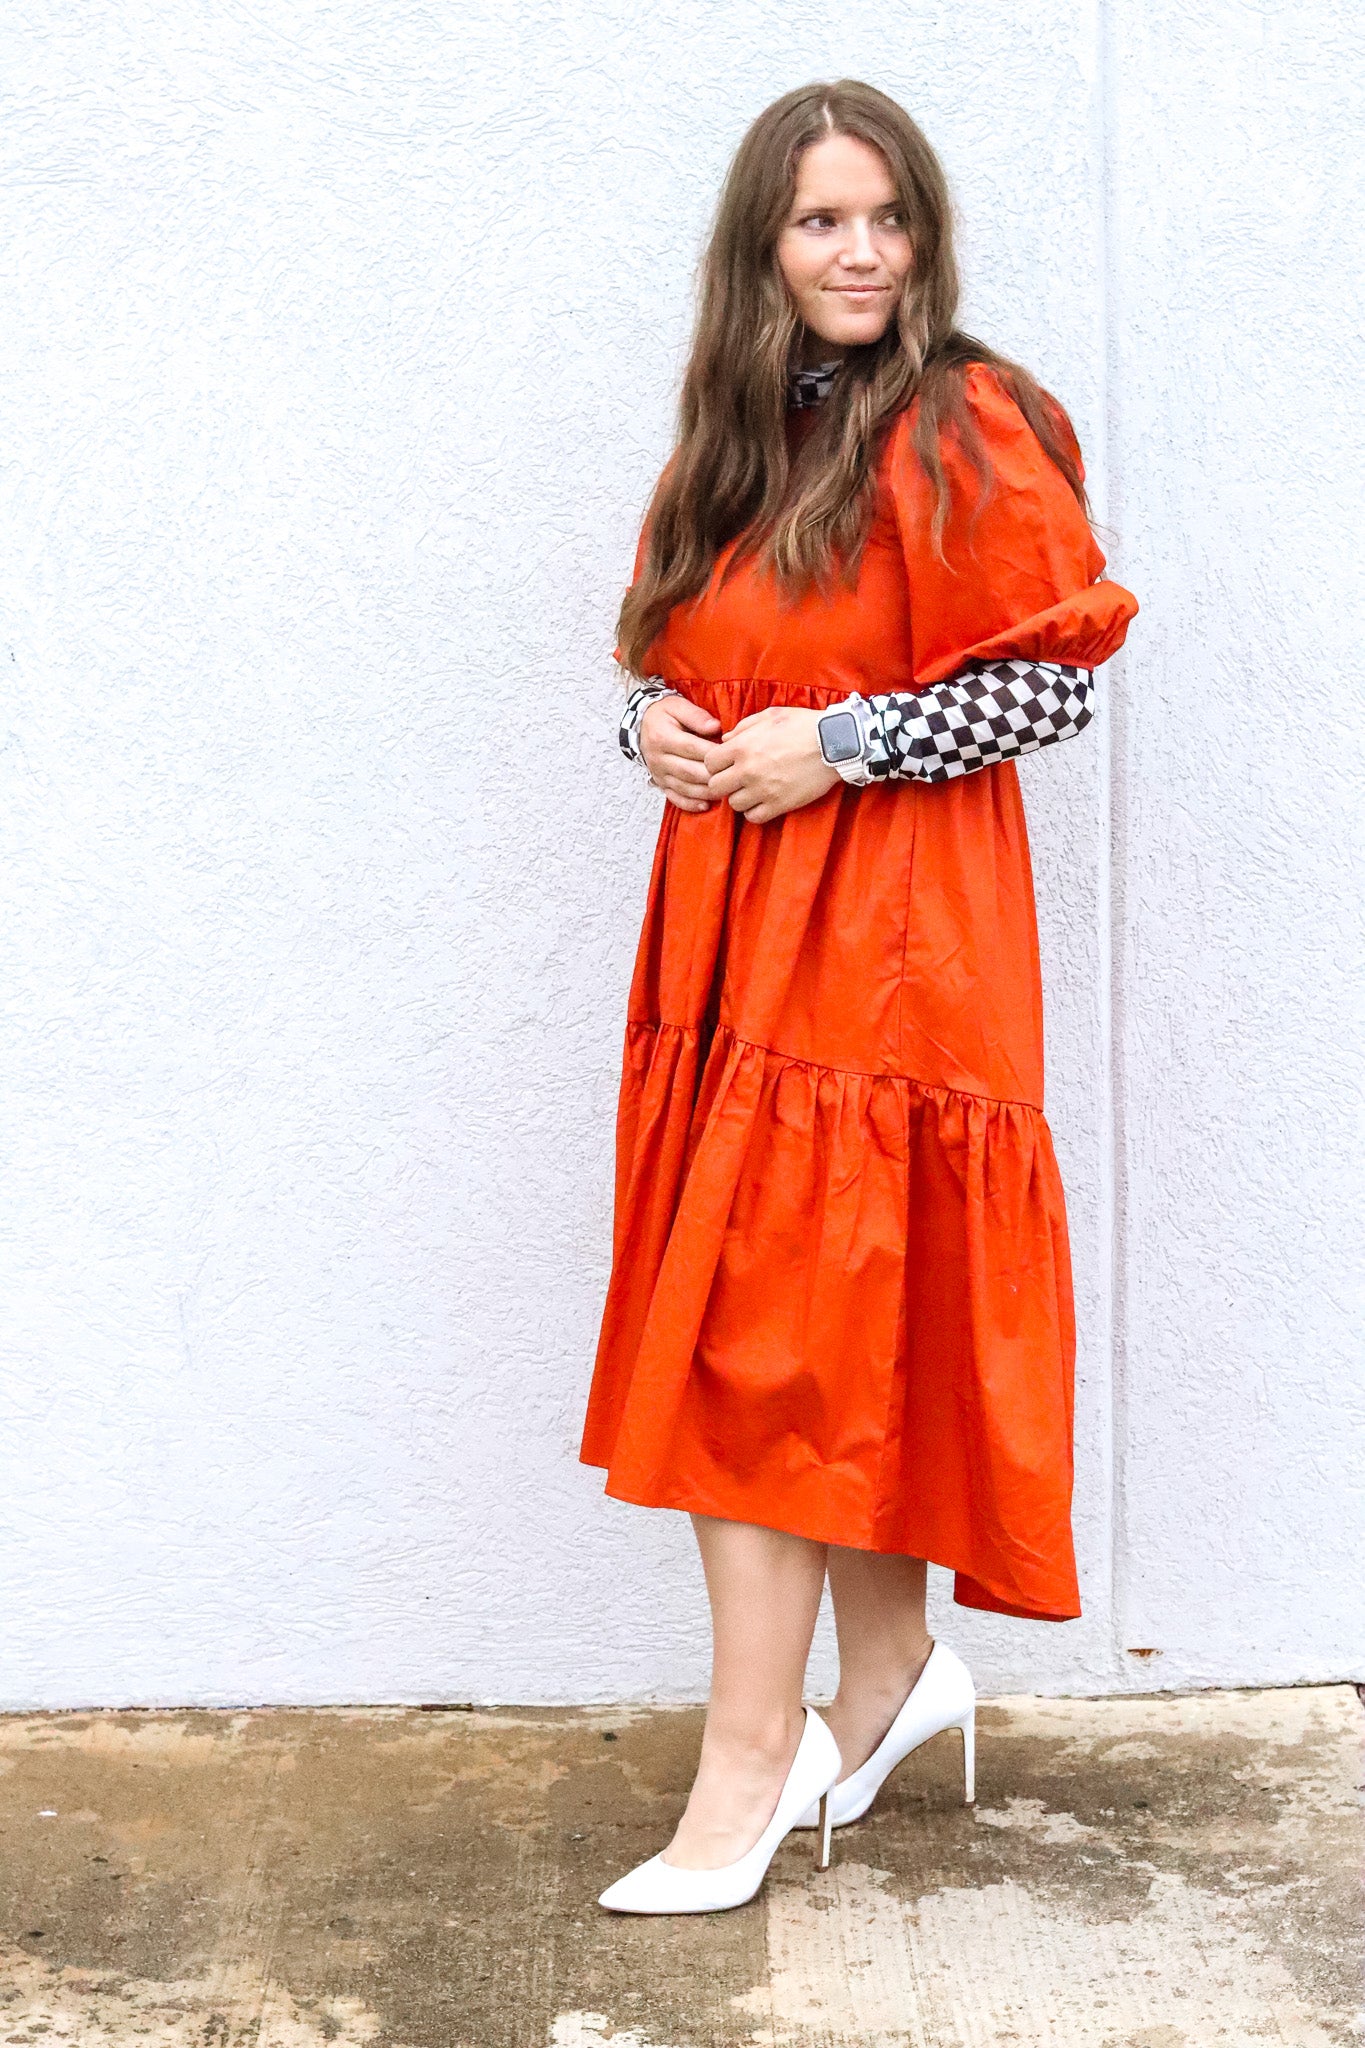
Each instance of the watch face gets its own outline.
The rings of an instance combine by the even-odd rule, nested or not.
[[[857,759],[862,751],[858,723],[852,712],[841,711],[826,714],[820,719],[818,727],[822,755],[828,765],[835,765]]]

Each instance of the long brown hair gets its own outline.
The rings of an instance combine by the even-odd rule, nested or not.
[[[950,504],[939,438],[954,431],[980,485],[978,504],[991,486],[991,466],[964,395],[969,364],[986,363],[998,373],[1047,453],[1088,512],[1075,437],[1062,407],[1028,372],[955,326],[959,294],[950,198],[943,168],[924,134],[897,103],[866,83],[844,80],[798,88],[771,104],[747,130],[727,175],[701,269],[698,315],[681,393],[678,442],[650,503],[645,559],[621,607],[617,642],[624,665],[636,673],[672,607],[704,589],[721,549],[743,534],[737,557],[757,550],[768,559],[782,586],[792,592],[829,579],[837,562],[852,580],[872,515],[877,451],[894,417],[919,397],[913,442],[934,489],[933,539],[939,547]],[[789,459],[785,427],[788,374],[799,348],[801,324],[777,262],[776,245],[792,205],[800,156],[809,146],[833,134],[855,137],[881,152],[896,187],[914,252],[897,312],[879,342],[849,351],[831,397],[796,460]]]

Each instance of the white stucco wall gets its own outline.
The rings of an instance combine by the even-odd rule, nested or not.
[[[4,1248],[0,1705],[681,1696],[705,1689],[707,1630],[685,1521],[607,1502],[575,1451],[609,1249],[611,1133],[624,998],[657,812],[614,753],[610,631],[644,499],[666,449],[693,263],[722,167],[751,116],[810,76],[865,75],[904,100],[945,155],[962,210],[971,325],[1031,363],[1074,410],[1118,574],[1145,607],[1088,739],[1024,765],[1046,958],[1050,1112],[1069,1193],[1081,1324],[1077,1517],[1086,1617],[1055,1629],[936,1610],[989,1689],[1089,1690],[1361,1675],[1362,1400],[1345,1293],[1354,1251],[1347,798],[1358,754],[1360,364],[1346,259],[1358,241],[1348,8],[1134,0],[1107,19],[1081,0],[705,5],[340,5],[28,0],[7,37],[3,430]],[[492,692],[526,703],[535,762],[488,725]],[[1287,684],[1322,708],[1312,731],[1284,722]]]
[[[1365,80],[1359,11],[1343,4],[1202,6],[1147,0],[1114,9],[1114,121],[1113,513],[1146,608],[1125,676],[1116,749],[1115,1045],[1124,1199],[1117,1306],[1117,1623],[1123,1643],[1160,1647],[1164,1669],[1199,1680],[1360,1675],[1365,1653],[1365,1330],[1361,1294],[1362,651],[1363,298],[1361,150]]]

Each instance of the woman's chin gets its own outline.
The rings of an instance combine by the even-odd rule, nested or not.
[[[890,323],[890,312],[885,306],[823,318],[818,326],[808,320],[807,326],[823,341],[834,347],[853,348],[868,346],[879,341]]]

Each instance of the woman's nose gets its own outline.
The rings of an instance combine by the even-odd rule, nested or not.
[[[879,260],[872,240],[869,223],[857,219],[849,224],[848,236],[841,254],[841,261],[855,267],[875,266]]]

